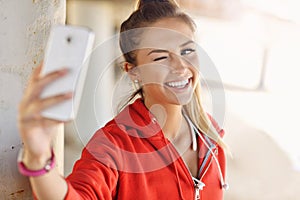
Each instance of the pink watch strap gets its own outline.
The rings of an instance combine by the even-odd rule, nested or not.
[[[53,150],[51,152],[51,158],[49,159],[44,167],[45,168],[43,168],[39,170],[31,170],[26,167],[22,160],[23,154],[23,149],[20,149],[20,151],[18,157],[18,168],[20,173],[25,176],[33,177],[40,176],[45,174],[51,170],[55,167],[55,158]]]

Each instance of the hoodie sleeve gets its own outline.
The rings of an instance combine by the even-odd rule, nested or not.
[[[101,141],[105,134],[101,133],[96,133],[89,143],[84,149],[81,157],[75,164],[72,172],[66,179],[68,186],[68,191],[65,199],[68,200],[79,199],[77,200],[92,199],[103,199],[107,200],[112,199],[116,194],[116,188],[119,174],[117,168],[115,167],[114,154],[112,147]]]

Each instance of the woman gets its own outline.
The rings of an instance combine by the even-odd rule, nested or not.
[[[54,156],[51,150],[51,129],[61,122],[55,121],[40,117],[40,112],[47,107],[57,104],[72,97],[71,93],[39,100],[39,95],[45,86],[66,74],[64,69],[43,77],[39,76],[41,65],[34,73],[20,105],[19,118],[19,127],[24,146],[21,171],[29,171],[30,180],[34,193],[38,199],[187,199],[204,199],[215,200],[222,199],[223,194],[222,189],[228,186],[224,183],[225,163],[224,151],[226,146],[221,138],[224,133],[204,111],[200,101],[200,93],[199,74],[197,69],[199,65],[194,40],[194,24],[190,17],[179,10],[177,4],[173,1],[156,0],[151,1],[139,1],[138,8],[121,26],[120,46],[125,58],[124,68],[138,89],[131,99],[137,97],[133,103],[127,106],[111,121],[96,132],[83,151],[81,159],[77,161],[72,172],[66,179],[60,176],[53,166]]]

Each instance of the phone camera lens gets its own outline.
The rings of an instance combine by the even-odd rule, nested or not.
[[[69,43],[73,40],[72,39],[69,35],[66,40],[67,40],[68,44]]]

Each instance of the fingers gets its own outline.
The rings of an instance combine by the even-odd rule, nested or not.
[[[35,82],[33,81],[36,80],[39,78],[43,64],[43,62],[41,62],[33,71],[33,72],[30,78],[29,79],[29,83]]]
[[[60,69],[62,70],[52,72],[42,77],[33,85],[32,90],[30,95],[32,98],[39,97],[43,89],[48,85],[54,81],[58,79],[63,77],[64,76],[68,73],[68,69],[64,68],[66,69]]]
[[[62,77],[68,73],[68,69],[63,69],[52,72],[45,75],[41,77],[42,64],[40,64],[34,71],[30,79],[30,82],[28,86],[25,91],[25,93],[19,105],[19,122],[26,122],[30,121],[35,120],[36,122],[40,120],[45,121],[45,119],[41,116],[41,112],[46,109],[50,107],[72,98],[72,93],[62,94],[42,99],[40,97],[41,93],[46,86],[58,79]]]
[[[63,69],[52,72],[44,76],[39,79],[38,84],[39,87],[43,87],[56,80],[57,79],[62,77],[68,73],[68,69],[67,68],[63,68]]]
[[[73,94],[71,92],[69,93],[68,93],[51,97],[43,99],[37,99],[33,102],[28,105],[30,106],[24,106],[20,107],[20,111],[21,115],[20,117],[20,121],[27,122],[32,120],[36,120],[38,121],[44,118],[43,117],[41,114],[42,111],[50,107],[63,102],[72,98]]]
[[[59,95],[43,99],[39,100],[37,104],[37,111],[39,112],[50,107],[63,102],[72,98],[73,94],[74,93],[70,92],[68,93]]]
[[[68,69],[65,68],[63,69],[52,72],[42,77],[41,78],[39,74],[41,66],[39,66],[35,71],[33,74],[32,79],[25,92],[24,98],[27,103],[34,100],[34,99],[39,98],[40,95],[43,89],[52,82],[64,76],[68,73]]]
[[[33,72],[33,78],[38,78],[39,77],[43,66],[43,62],[41,62],[36,68]]]

